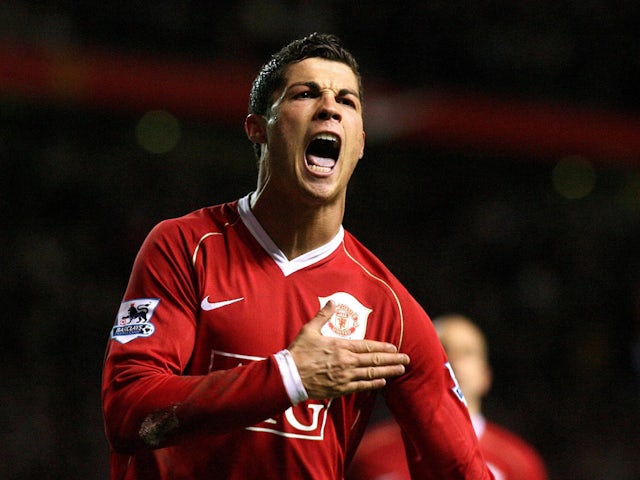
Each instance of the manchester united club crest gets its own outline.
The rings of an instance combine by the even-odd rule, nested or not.
[[[336,311],[329,321],[321,328],[321,333],[326,336],[350,339],[363,339],[366,331],[367,322],[368,316],[372,310],[366,307],[351,294],[344,292],[336,292],[327,297],[319,297],[320,305],[322,308],[329,300],[333,300],[336,304]]]

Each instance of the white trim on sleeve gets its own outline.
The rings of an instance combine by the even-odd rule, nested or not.
[[[309,398],[298,371],[297,367],[291,354],[286,348],[275,354],[275,358],[279,367],[283,382],[288,395],[293,405],[295,405]]]

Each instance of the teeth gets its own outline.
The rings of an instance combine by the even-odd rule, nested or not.
[[[309,167],[310,169],[319,173],[327,173],[331,172],[331,168],[319,166],[317,165],[309,165]]]
[[[328,141],[339,142],[339,138],[337,135],[325,133],[322,133],[313,138],[315,139],[313,140],[324,140]]]

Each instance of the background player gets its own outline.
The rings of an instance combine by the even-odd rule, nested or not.
[[[342,479],[372,410],[375,390],[384,388],[389,407],[406,431],[411,447],[411,467],[417,479],[491,479],[482,457],[465,406],[450,388],[455,384],[446,365],[446,357],[428,316],[383,264],[342,227],[347,184],[364,151],[361,79],[356,61],[333,36],[315,34],[284,47],[265,64],[253,83],[245,129],[259,159],[257,190],[237,201],[204,209],[158,224],[150,233],[139,252],[108,345],[103,378],[103,405],[106,429],[112,449],[111,479],[221,478],[226,479],[273,478]]]
[[[520,437],[485,419],[481,412],[482,398],[490,391],[492,375],[488,359],[488,347],[484,333],[468,318],[458,314],[449,314],[434,319],[434,324],[447,354],[466,400],[483,455],[497,480],[547,480],[547,475],[543,460],[535,449]],[[400,427],[392,420],[385,420],[371,427],[366,433],[356,455],[347,479],[352,480],[404,480],[410,478],[402,444]]]

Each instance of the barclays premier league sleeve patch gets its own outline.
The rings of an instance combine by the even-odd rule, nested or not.
[[[122,302],[118,312],[115,324],[112,329],[110,337],[122,344],[127,343],[140,337],[150,337],[155,331],[155,327],[150,321],[156,308],[160,301],[159,299],[154,299],[147,298],[143,299],[135,299]]]

